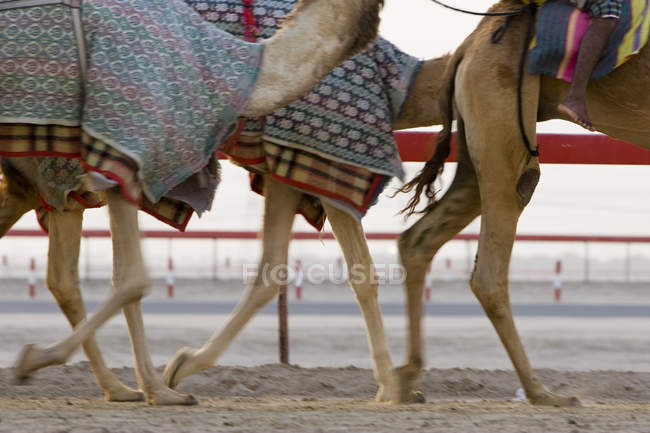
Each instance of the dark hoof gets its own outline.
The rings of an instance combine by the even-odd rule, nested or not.
[[[412,395],[412,403],[421,404],[426,403],[426,399],[423,393],[419,391],[414,391]]]

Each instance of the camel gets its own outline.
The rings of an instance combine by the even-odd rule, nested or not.
[[[198,350],[181,348],[168,363],[163,374],[166,384],[174,388],[187,376],[212,367],[219,356],[256,312],[276,296],[280,287],[280,283],[271,281],[263,275],[264,270],[287,266],[289,245],[294,217],[303,193],[265,175],[265,208],[263,222],[262,254],[258,267],[259,271],[244,296],[224,325]],[[360,222],[349,214],[324,201],[323,205],[337,241],[343,253],[348,269],[361,266],[364,276],[357,281],[350,281],[365,320],[374,372],[379,387],[376,397],[376,401],[397,401],[392,362],[386,346],[386,339],[377,298],[377,285],[374,266]],[[395,129],[404,129],[439,124],[441,118],[436,107],[440,85],[440,77],[448,60],[448,55],[424,61],[399,117],[392,122]],[[421,401],[422,395],[414,390],[405,401]]]
[[[327,206],[327,214],[349,267],[363,265],[367,282],[353,286],[366,320],[372,356],[375,366],[375,375],[380,387],[376,398],[381,401],[393,400],[395,389],[392,378],[392,363],[386,346],[381,318],[377,304],[377,287],[373,277],[374,267],[361,225],[354,217],[332,206]],[[46,284],[73,327],[86,318],[79,285],[78,264],[83,210],[68,210],[64,212],[53,212],[49,219],[49,246]],[[184,348],[177,353],[165,371],[164,378],[167,385],[174,387],[185,377],[211,366],[257,310],[274,298],[280,288],[259,275],[249,287],[245,298],[236,309],[226,325],[197,352]],[[299,199],[302,193],[266,176],[265,209],[263,224],[263,251],[258,270],[277,265],[286,265],[292,225]],[[394,122],[395,130],[438,124],[442,121],[437,108],[440,80],[449,56],[443,56],[423,63],[400,115]],[[5,159],[3,165],[3,186],[0,190],[0,237],[25,213],[40,206],[37,192],[22,175]],[[97,381],[109,401],[127,401],[137,399],[142,395],[122,385],[106,366],[92,336],[84,342],[84,348]],[[19,376],[31,373],[21,365]],[[415,392],[413,398],[420,398]]]
[[[248,103],[239,114],[243,116],[258,117],[284,106],[308,91],[329,71],[346,58],[363,48],[375,37],[379,20],[378,14],[384,0],[301,0],[280,31],[273,37],[263,42],[265,50],[259,74]],[[46,366],[62,363],[104,323],[122,308],[126,317],[135,358],[138,383],[148,403],[153,405],[196,404],[195,397],[169,389],[155,372],[146,344],[139,299],[146,294],[149,283],[140,248],[136,206],[115,189],[105,191],[105,197],[109,212],[113,249],[113,294],[89,319],[78,324],[71,335],[44,350],[30,344],[23,350],[16,367],[17,377],[27,377],[30,373]],[[50,238],[56,241],[68,234],[79,237],[70,227],[81,221],[80,214],[52,211],[53,220],[50,224]],[[39,176],[20,163],[31,184],[38,184]],[[29,158],[25,158],[25,166],[29,167]],[[66,222],[69,217],[74,222]],[[55,246],[52,255],[57,251]]]
[[[423,362],[421,334],[422,295],[427,267],[439,249],[449,240],[478,216],[482,216],[477,256],[470,283],[472,289],[495,328],[514,366],[529,402],[536,405],[571,406],[581,405],[578,398],[558,395],[547,390],[532,369],[514,323],[508,293],[508,268],[519,216],[530,200],[540,176],[539,160],[524,145],[518,123],[517,92],[519,57],[527,30],[527,19],[521,15],[512,19],[500,42],[491,43],[491,34],[504,23],[502,18],[484,18],[453,55],[446,70],[440,98],[444,129],[434,155],[417,177],[402,189],[406,192],[416,189],[407,211],[414,212],[424,190],[430,201],[417,222],[399,237],[399,253],[407,274],[406,283],[409,323],[407,363],[398,369],[398,382],[403,398],[407,398],[416,385]],[[597,131],[650,149],[650,96],[638,90],[647,79],[650,68],[650,49],[646,46],[641,52],[611,73],[589,85],[587,99],[590,114]],[[529,141],[535,146],[535,122],[553,119],[571,120],[557,111],[557,107],[569,91],[569,83],[550,77],[524,73],[522,95],[523,126]],[[458,164],[454,179],[446,193],[438,199],[433,196],[433,184],[448,154],[452,116],[457,116]],[[517,0],[501,0],[490,11],[511,11],[523,7]]]

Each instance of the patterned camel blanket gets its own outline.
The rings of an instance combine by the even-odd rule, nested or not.
[[[238,113],[245,107],[257,77],[263,49],[263,45],[245,42],[203,21],[199,14],[180,0],[84,0],[82,9],[78,0],[43,0],[47,5],[33,6],[33,2],[24,0],[0,0],[0,124],[9,124],[1,143],[0,156],[57,156],[79,159],[81,166],[54,159],[43,159],[41,174],[54,176],[49,184],[60,191],[40,191],[48,204],[62,209],[69,192],[81,189],[81,168],[103,175],[105,185],[120,184],[126,197],[136,202],[158,203],[163,196],[184,200],[199,213],[210,206],[216,184],[214,174],[208,182],[214,187],[198,191],[181,185],[209,166],[218,145],[233,131]],[[37,129],[29,125],[57,125],[73,129],[40,140],[30,135]],[[195,193],[193,197],[181,197],[189,191]],[[60,139],[67,134],[73,136],[69,141]],[[21,129],[26,135],[19,139]]]
[[[48,231],[48,212],[56,208],[61,209],[88,208],[99,207],[105,205],[97,194],[86,189],[83,179],[85,173],[79,161],[81,156],[78,152],[82,146],[84,134],[80,127],[71,127],[55,125],[17,124],[0,124],[0,149],[9,149],[13,157],[2,157],[20,170],[22,163],[21,158],[14,155],[60,155],[58,156],[32,156],[35,170],[39,175],[37,188],[41,198],[41,207],[36,210],[38,222],[44,230]],[[157,202],[153,203],[143,196],[140,201],[140,208],[161,221],[181,230],[185,228],[198,205],[191,199],[197,196],[199,201],[214,194],[219,178],[219,167],[217,159],[211,159],[209,164]],[[123,160],[127,165],[120,169],[125,177],[134,175],[136,167],[127,160]],[[178,190],[182,193],[187,186],[193,189],[193,194],[173,194]],[[120,161],[113,161],[118,172]],[[110,155],[106,154],[106,161],[110,161]]]
[[[546,74],[571,83],[576,64],[578,49],[589,24],[589,14],[574,7],[565,0],[547,0],[538,11],[535,39],[529,57],[529,71],[534,74]],[[623,4],[622,15],[604,51],[591,76],[592,80],[601,78],[639,52],[648,40],[650,28],[649,0],[625,0]]]
[[[402,52],[385,39],[380,38],[364,52],[344,62],[323,79],[310,93],[286,107],[260,120],[250,119],[244,124],[236,138],[224,144],[220,149],[234,161],[253,171],[252,185],[254,190],[261,191],[262,179],[259,173],[270,173],[274,178],[306,193],[298,210],[317,228],[322,227],[325,217],[320,200],[324,198],[360,219],[374,202],[392,176],[403,177],[403,170],[392,132],[392,121],[398,116],[421,64],[419,60]],[[247,37],[247,13],[252,12],[255,21],[253,33],[262,38],[273,36],[284,16],[295,7],[295,0],[254,0],[252,11],[244,11],[241,0],[185,0],[207,20],[237,36]]]

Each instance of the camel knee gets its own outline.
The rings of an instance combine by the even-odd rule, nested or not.
[[[140,291],[136,290],[129,290],[127,291],[120,291],[115,294],[115,298],[119,304],[124,305],[122,306],[129,304],[140,301],[144,296],[145,290]]]
[[[416,236],[416,231],[414,227],[410,227],[402,232],[398,238],[398,251],[402,259],[409,259],[414,251],[422,244],[422,236]]]
[[[81,295],[79,287],[79,281],[76,275],[72,276],[56,272],[52,272],[51,268],[48,268],[48,270],[45,283],[56,299],[66,303],[81,302]]]
[[[266,304],[275,298],[279,292],[280,284],[278,283],[267,281],[262,281],[256,280],[254,286],[250,287],[247,298],[247,302],[256,310],[263,308]]]
[[[279,292],[279,286],[273,285],[274,286],[264,287],[260,290],[256,291],[251,298],[251,302],[253,306],[256,310],[262,308],[277,296]]]
[[[433,257],[435,250],[427,241],[429,233],[429,229],[425,229],[421,231],[417,231],[412,227],[403,232],[398,239],[398,250],[401,261],[407,270],[426,270]]]
[[[116,290],[114,295],[118,302],[124,305],[139,301],[149,293],[150,289],[150,282],[148,278],[144,277],[130,282],[130,284],[125,284],[123,283],[119,285],[114,284]]]
[[[481,304],[485,312],[491,320],[497,320],[506,317],[510,315],[509,299],[507,290],[505,285],[491,283],[482,279],[475,271],[470,281],[470,285],[473,292]]]
[[[71,272],[72,273],[63,272],[62,273],[60,269],[56,269],[56,267],[59,263],[55,264],[53,267],[51,263],[48,263],[48,267],[45,282],[47,286],[51,290],[56,290],[60,288],[68,287],[73,288],[73,291],[78,290],[79,284],[78,274]],[[61,267],[65,267],[65,265],[61,265]]]
[[[48,287],[60,308],[73,326],[77,324],[86,317],[86,313],[81,294],[76,287],[71,290],[53,286],[48,283]]]
[[[400,237],[398,244],[398,249],[404,274],[406,291],[413,296],[419,297],[425,281],[426,275],[430,265],[433,255],[433,251],[420,245],[415,245],[411,242],[413,237],[406,230]]]

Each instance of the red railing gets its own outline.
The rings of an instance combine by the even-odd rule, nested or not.
[[[604,135],[592,134],[547,134],[537,134],[537,140],[540,150],[540,162],[558,164],[611,164],[644,165],[650,164],[650,150],[645,149],[623,141],[614,139]],[[406,131],[394,133],[403,162],[419,162],[429,160],[435,148],[435,132]],[[455,138],[452,142],[452,151],[448,161],[455,161]]]
[[[239,240],[253,240],[259,238],[259,231],[191,231],[183,232],[168,230],[144,230],[140,232],[143,238],[160,239],[194,239]],[[516,236],[516,240],[534,242],[588,242],[611,243],[650,243],[650,236],[619,236],[597,235],[549,235],[521,234]],[[292,240],[335,240],[332,232],[317,232],[313,231],[307,232],[300,231],[292,233]],[[43,237],[47,234],[39,229],[12,229],[4,236],[23,237]],[[400,232],[367,232],[365,235],[368,240],[394,240],[398,238]],[[92,230],[83,230],[82,236],[86,238],[109,238],[111,233],[107,230],[90,229]],[[465,241],[478,241],[479,234],[462,234],[455,235],[454,240]]]

